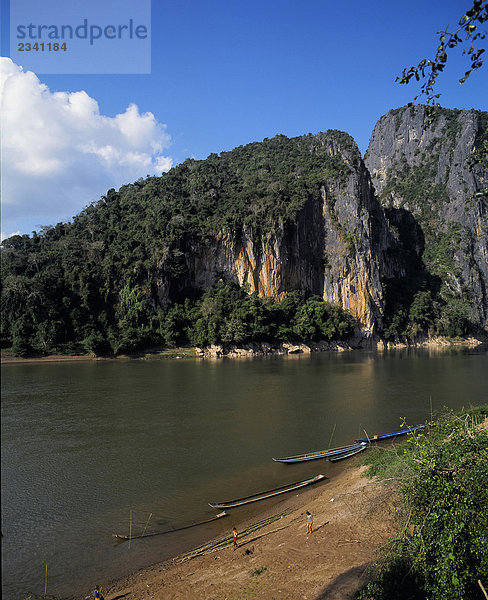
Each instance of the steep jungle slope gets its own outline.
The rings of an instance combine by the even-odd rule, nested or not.
[[[330,131],[291,139],[279,136],[209,157],[202,161],[188,160],[160,177],[150,177],[108,192],[100,201],[87,207],[70,223],[60,223],[32,236],[14,236],[2,244],[2,265],[4,281],[2,296],[2,343],[48,351],[66,344],[82,344],[88,349],[127,350],[127,342],[139,336],[141,345],[185,337],[193,319],[208,318],[210,299],[202,309],[205,314],[195,317],[189,304],[174,315],[174,306],[196,301],[206,289],[228,282],[246,286],[251,293],[279,301],[294,289],[305,298],[313,294],[348,311],[367,329],[380,328],[384,307],[381,274],[402,275],[395,265],[392,239],[355,142],[346,133]],[[175,328],[182,330],[175,337],[171,330]]]

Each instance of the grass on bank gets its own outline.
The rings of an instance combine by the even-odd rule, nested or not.
[[[388,482],[397,482],[400,502],[398,534],[385,545],[371,572],[369,581],[359,594],[359,600],[482,600],[484,596],[481,585],[488,589],[488,431],[487,426],[488,404],[459,414],[447,413],[430,423],[426,429],[409,437],[407,441],[393,449],[375,448],[364,458],[364,463],[369,465],[368,476],[375,476]]]

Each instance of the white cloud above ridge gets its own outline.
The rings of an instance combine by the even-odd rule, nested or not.
[[[166,125],[159,122],[151,112],[140,113],[136,104],[130,104],[124,112],[111,117],[100,114],[98,103],[84,91],[68,92],[52,92],[30,71],[25,72],[9,58],[0,57],[1,146],[2,154],[2,230],[18,230],[27,233],[39,226],[68,220],[91,202],[98,199],[110,188],[117,188],[138,178],[167,171],[172,165],[172,159],[162,153],[170,146],[170,137],[166,130]]]

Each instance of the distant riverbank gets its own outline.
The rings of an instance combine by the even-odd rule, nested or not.
[[[197,347],[188,347],[157,349],[149,349],[144,353],[129,355],[108,356],[51,354],[22,357],[16,356],[7,350],[1,352],[1,364],[8,364],[89,361],[120,360],[170,359],[199,358],[239,358],[272,355],[286,355],[309,354],[317,352],[341,352],[360,349],[369,349],[383,351],[411,348],[434,348],[445,349],[455,347],[476,347],[488,342],[478,337],[458,338],[435,337],[422,339],[415,342],[386,343],[380,340],[362,338],[345,341],[321,342],[308,344],[300,343],[295,344],[285,343],[278,345],[273,345],[265,342],[236,345],[215,345],[203,348]]]
[[[8,351],[2,351],[1,356],[1,364],[17,364],[63,362],[91,361],[132,360],[143,360],[151,358],[173,359],[192,358],[196,356],[195,350],[191,348],[179,348],[154,351],[149,351],[143,354],[111,356],[106,357],[90,355],[65,355],[59,354],[30,356],[26,357],[19,357],[14,355]]]

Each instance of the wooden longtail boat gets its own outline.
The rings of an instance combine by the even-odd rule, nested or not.
[[[330,449],[302,454],[288,457],[280,458],[273,458],[273,460],[277,462],[288,463],[295,463],[308,461],[318,459],[328,459],[328,458],[347,453],[358,448],[358,444],[360,444],[360,442],[346,446]]]
[[[354,440],[355,443],[368,442],[378,441],[395,437],[414,432],[415,431],[421,429],[425,427],[425,425],[421,425],[409,428],[395,431],[388,433],[375,435],[358,440]]]
[[[340,460],[345,459],[358,453],[361,452],[366,449],[367,445],[367,443],[363,442],[359,444],[359,446],[347,452],[331,457],[327,459],[331,462],[336,462]]]
[[[227,502],[217,503],[208,503],[213,508],[221,508],[226,509],[238,507],[249,503],[262,500],[281,494],[298,489],[305,486],[313,484],[321,480],[326,479],[324,475],[319,474],[313,478],[284,486],[235,500]]]
[[[159,532],[155,532],[139,535],[130,535],[132,536],[124,535],[112,534],[112,537],[119,539],[126,540],[130,540],[143,538],[156,536],[179,531],[214,521],[218,519],[229,515],[224,511],[210,518],[200,522],[194,523],[177,528],[163,531]]]

